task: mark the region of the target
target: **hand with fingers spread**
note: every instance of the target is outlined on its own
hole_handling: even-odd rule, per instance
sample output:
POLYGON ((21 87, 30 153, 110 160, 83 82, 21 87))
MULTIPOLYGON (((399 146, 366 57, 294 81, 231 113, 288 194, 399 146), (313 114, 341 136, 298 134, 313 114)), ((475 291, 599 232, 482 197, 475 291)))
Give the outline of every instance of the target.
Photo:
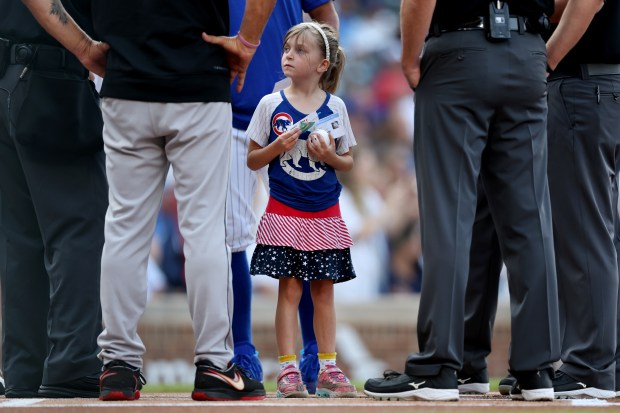
POLYGON ((202 38, 205 42, 221 46, 225 50, 230 71, 230 79, 231 85, 236 76, 237 78, 237 84, 236 91, 240 93, 244 84, 246 72, 249 65, 260 42, 261 35, 269 17, 275 5, 276 0, 246 0, 244 15, 240 27, 238 35, 234 36, 213 36, 206 33, 202 33, 202 38))
POLYGON ((242 90, 244 84, 245 76, 248 66, 257 48, 250 47, 245 45, 240 41, 238 36, 234 36, 230 37, 226 36, 212 36, 202 32, 202 38, 205 42, 221 46, 226 51, 228 64, 230 69, 230 83, 232 84, 236 76, 238 78, 236 91, 239 92, 242 90))

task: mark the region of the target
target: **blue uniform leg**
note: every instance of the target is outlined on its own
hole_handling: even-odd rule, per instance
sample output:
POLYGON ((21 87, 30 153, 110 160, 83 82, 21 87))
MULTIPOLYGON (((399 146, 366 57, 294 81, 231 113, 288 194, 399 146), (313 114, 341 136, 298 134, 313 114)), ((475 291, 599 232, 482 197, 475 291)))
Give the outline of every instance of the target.
POLYGON ((251 309, 252 287, 247 256, 245 251, 231 253, 231 264, 233 284, 234 305, 232 326, 234 343, 234 355, 233 362, 246 370, 256 380, 262 381, 263 377, 262 367, 258 358, 258 354, 252 341, 251 322, 251 309))
POLYGON ((302 379, 309 393, 314 394, 316 390, 319 369, 318 352, 318 347, 314 331, 313 321, 314 309, 313 303, 310 291, 310 286, 309 282, 303 282, 303 291, 299 306, 299 314, 300 324, 304 348, 302 351, 302 357, 300 363, 300 369, 302 373, 302 379))

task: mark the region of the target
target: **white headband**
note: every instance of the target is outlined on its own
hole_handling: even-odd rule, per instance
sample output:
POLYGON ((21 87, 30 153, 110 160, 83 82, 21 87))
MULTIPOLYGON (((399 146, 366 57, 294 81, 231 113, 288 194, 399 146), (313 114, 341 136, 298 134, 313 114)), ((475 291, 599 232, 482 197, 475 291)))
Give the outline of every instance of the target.
POLYGON ((325 44, 325 47, 326 59, 331 62, 330 59, 330 49, 327 36, 326 35, 322 28, 317 23, 311 22, 305 22, 304 24, 308 25, 314 28, 319 32, 323 39, 325 44))

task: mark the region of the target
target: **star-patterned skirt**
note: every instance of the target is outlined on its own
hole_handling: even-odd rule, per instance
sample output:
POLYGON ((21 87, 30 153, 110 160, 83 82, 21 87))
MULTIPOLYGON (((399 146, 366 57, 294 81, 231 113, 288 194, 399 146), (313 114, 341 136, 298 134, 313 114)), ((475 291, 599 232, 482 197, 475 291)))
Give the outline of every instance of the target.
POLYGON ((298 278, 308 281, 331 279, 336 283, 350 280, 356 277, 352 263, 349 248, 343 249, 332 249, 312 251, 302 251, 289 247, 258 244, 252 256, 250 272, 253 275, 266 275, 279 280, 280 276, 298 278))
POLYGON ((349 248, 352 243, 347 227, 341 217, 338 203, 324 211, 312 212, 299 211, 270 198, 265 213, 260 221, 257 236, 257 246, 252 257, 250 271, 251 275, 266 275, 276 279, 282 276, 298 278, 308 281, 330 279, 336 283, 346 281, 356 277, 352 263, 349 248))

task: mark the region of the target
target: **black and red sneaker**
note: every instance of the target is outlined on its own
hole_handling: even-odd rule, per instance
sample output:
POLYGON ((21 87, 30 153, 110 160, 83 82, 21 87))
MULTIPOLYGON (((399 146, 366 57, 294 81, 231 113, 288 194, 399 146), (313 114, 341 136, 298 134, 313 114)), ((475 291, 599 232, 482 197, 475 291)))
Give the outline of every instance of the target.
POLYGON ((249 377, 244 370, 233 364, 229 364, 228 368, 224 370, 217 368, 208 360, 203 360, 195 364, 197 368, 196 372, 194 389, 192 393, 192 399, 199 401, 217 401, 240 400, 263 400, 266 396, 266 392, 262 383, 249 377))
POLYGON ((146 381, 139 368, 133 366, 121 360, 114 360, 104 366, 104 370, 100 377, 100 394, 99 399, 105 401, 130 400, 136 400, 140 398, 140 390, 146 381))

